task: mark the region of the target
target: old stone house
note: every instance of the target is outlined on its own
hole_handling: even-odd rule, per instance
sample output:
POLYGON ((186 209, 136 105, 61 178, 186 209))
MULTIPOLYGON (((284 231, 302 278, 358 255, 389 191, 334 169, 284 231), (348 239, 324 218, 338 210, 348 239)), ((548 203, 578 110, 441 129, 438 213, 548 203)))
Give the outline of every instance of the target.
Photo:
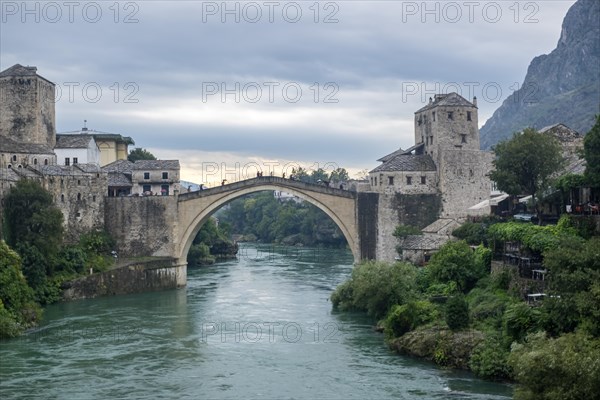
POLYGON ((109 195, 121 194, 123 189, 126 194, 142 192, 149 185, 149 190, 161 194, 175 194, 179 189, 179 161, 156 161, 137 165, 127 161, 128 145, 135 144, 131 138, 122 135, 90 130, 85 127, 78 131, 56 134, 55 119, 55 84, 36 73, 38 68, 16 64, 0 73, 0 216, 2 215, 3 199, 8 190, 21 179, 30 179, 39 181, 43 187, 51 193, 57 206, 63 213, 68 240, 76 240, 81 233, 104 227, 104 198, 109 195), (119 162, 121 166, 131 164, 128 173, 118 172, 114 169, 103 170, 101 166, 119 162), (145 171, 150 174, 151 179, 146 179, 145 171))
POLYGON ((418 262, 424 260, 426 254, 449 239, 451 232, 447 227, 456 226, 468 216, 490 214, 489 200, 492 185, 487 175, 491 169, 493 153, 480 150, 477 101, 470 102, 456 93, 434 95, 427 105, 415 112, 414 121, 414 131, 415 145, 405 150, 399 149, 379 159, 382 164, 369 172, 369 190, 379 192, 378 259, 392 260, 396 257, 395 250, 398 245, 408 251, 403 256, 418 262), (423 235, 409 237, 400 242, 391 234, 398 224, 416 226, 424 231, 423 235), (472 208, 482 202, 483 206, 472 208))

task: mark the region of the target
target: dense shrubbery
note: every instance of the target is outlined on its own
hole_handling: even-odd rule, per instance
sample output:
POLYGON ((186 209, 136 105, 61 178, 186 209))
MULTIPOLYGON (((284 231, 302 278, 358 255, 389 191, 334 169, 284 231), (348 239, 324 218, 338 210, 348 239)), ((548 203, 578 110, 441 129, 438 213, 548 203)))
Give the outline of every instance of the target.
POLYGON ((38 305, 34 302, 34 295, 33 291, 27 284, 27 282, 21 271, 21 260, 18 254, 9 248, 4 241, 0 241, 0 338, 17 336, 25 329, 35 324, 41 314, 41 310, 38 305))
POLYGON ((402 305, 394 305, 391 310, 387 315, 384 326, 387 338, 399 337, 406 333, 415 329, 420 326, 434 321, 439 318, 439 312, 434 304, 428 301, 421 300, 419 301, 411 301, 402 305))
POLYGON ((493 223, 484 229, 477 223, 458 231, 469 243, 503 241, 520 241, 526 249, 543 253, 546 274, 547 296, 540 306, 532 307, 507 290, 515 276, 508 270, 490 276, 491 249, 481 246, 474 248, 463 241, 449 242, 438 251, 424 268, 412 269, 410 274, 398 274, 391 265, 370 262, 356 267, 350 280, 339 286, 332 296, 333 305, 341 309, 364 310, 379 318, 385 315, 383 323, 386 338, 395 349, 430 359, 441 365, 465 365, 464 356, 468 361, 468 367, 480 377, 500 380, 516 378, 520 384, 517 399, 548 399, 593 398, 600 390, 594 384, 598 381, 600 338, 600 238, 596 237, 586 240, 577 234, 581 231, 568 218, 562 218, 557 226, 539 226, 521 223, 493 223), (400 284, 413 288, 410 295, 399 298, 387 294, 400 284), (537 382, 549 381, 566 368, 573 369, 556 383, 546 384, 546 389, 537 382), (448 343, 462 348, 449 350, 448 343), (546 334, 559 339, 547 339, 546 334), (473 339, 467 346, 466 338, 473 339), (597 357, 591 359, 586 352, 597 357), (585 362, 591 367, 586 371, 585 362))
POLYGON ((581 334, 566 334, 556 339, 549 338, 542 332, 528 336, 523 344, 514 343, 508 362, 514 371, 514 376, 520 384, 515 393, 515 400, 564 400, 597 399, 600 393, 600 341, 581 334))
POLYGON ((470 322, 469 313, 469 307, 467 302, 462 294, 456 294, 448 299, 445 309, 445 319, 446 323, 451 330, 456 331, 464 329, 468 327, 470 322))
POLYGON ((348 310, 365 311, 370 315, 380 319, 395 305, 401 305, 413 300, 416 294, 416 282, 417 270, 415 266, 405 263, 397 263, 391 264, 373 261, 368 261, 356 266, 352 272, 351 278, 337 288, 331 297, 333 305, 340 310, 348 310))
POLYGON ((474 287, 475 283, 489 271, 491 259, 491 251, 481 245, 474 252, 465 241, 457 241, 455 242, 450 242, 442 247, 438 252, 433 255, 426 269, 432 283, 443 284, 454 283, 460 292, 466 293, 474 287))

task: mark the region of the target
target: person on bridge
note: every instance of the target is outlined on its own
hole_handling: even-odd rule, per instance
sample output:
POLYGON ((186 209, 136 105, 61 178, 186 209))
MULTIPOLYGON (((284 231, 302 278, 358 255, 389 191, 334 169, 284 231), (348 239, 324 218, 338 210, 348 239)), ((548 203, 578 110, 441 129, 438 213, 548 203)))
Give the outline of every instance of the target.
POLYGON ((222 186, 224 186, 226 181, 228 180, 224 179, 223 179, 221 183, 222 186))
POLYGON ((284 180, 286 178, 286 174, 287 173, 283 172, 282 177, 284 180))

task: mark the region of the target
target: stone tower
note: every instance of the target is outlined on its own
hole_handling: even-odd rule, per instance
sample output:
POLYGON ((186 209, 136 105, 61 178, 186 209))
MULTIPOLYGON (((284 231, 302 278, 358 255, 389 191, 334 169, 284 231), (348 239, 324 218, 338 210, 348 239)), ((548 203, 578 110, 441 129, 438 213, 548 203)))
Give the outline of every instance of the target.
POLYGON ((473 206, 489 198, 491 187, 491 183, 487 175, 491 169, 492 153, 481 151, 478 124, 478 113, 476 97, 472 103, 455 93, 437 94, 426 106, 415 112, 415 142, 424 144, 424 152, 432 157, 435 162, 438 171, 439 189, 442 196, 442 208, 441 217, 459 218, 474 214, 490 212, 488 208, 481 208, 477 210, 468 210, 473 206))
POLYGON ((428 105, 415 112, 415 144, 424 143, 424 153, 430 155, 439 163, 441 150, 453 150, 457 149, 474 150, 479 150, 480 146, 478 126, 478 116, 477 101, 474 97, 473 104, 454 92, 449 94, 436 94, 434 99, 430 99, 428 105))
POLYGON ((55 84, 37 74, 37 68, 16 64, 0 73, 0 135, 21 143, 45 145, 52 149, 56 144, 55 104, 55 84))

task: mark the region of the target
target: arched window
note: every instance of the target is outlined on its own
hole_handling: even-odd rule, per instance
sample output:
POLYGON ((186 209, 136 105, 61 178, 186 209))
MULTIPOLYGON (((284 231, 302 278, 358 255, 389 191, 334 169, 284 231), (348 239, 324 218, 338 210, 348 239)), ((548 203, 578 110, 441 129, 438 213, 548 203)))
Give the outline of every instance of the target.
POLYGON ((10 165, 9 163, 7 166, 8 169, 11 169, 12 167, 11 163, 10 165))
POLYGON ((77 196, 77 200, 80 201, 81 199, 81 193, 78 193, 77 196))
POLYGON ((45 159, 44 161, 44 165, 48 165, 48 159, 45 159))
POLYGON ((22 166, 20 163, 18 166, 18 169, 21 169, 22 167, 22 166))
POLYGON ((34 158, 33 160, 33 164, 36 165, 38 164, 38 162, 37 158, 34 158))
POLYGON ((15 163, 17 160, 17 156, 15 155, 13 155, 12 159, 15 163))
POLYGON ((64 194, 61 194, 61 202, 65 203, 64 202, 64 194))

